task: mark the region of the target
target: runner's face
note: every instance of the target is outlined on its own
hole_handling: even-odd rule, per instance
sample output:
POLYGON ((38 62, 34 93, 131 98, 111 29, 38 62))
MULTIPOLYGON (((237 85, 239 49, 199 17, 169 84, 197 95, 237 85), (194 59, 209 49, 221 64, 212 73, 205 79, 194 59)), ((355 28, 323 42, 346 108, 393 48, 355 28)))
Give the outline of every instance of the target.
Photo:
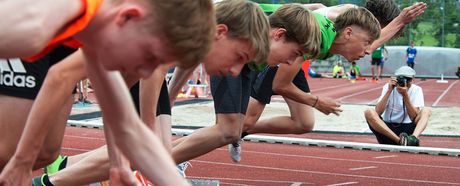
POLYGON ((288 42, 283 38, 281 39, 277 39, 279 40, 272 39, 270 45, 270 53, 268 59, 268 65, 275 65, 284 63, 287 64, 292 64, 298 56, 299 57, 303 55, 302 47, 301 49, 300 45, 295 42, 288 42))
POLYGON ((208 74, 213 75, 217 75, 224 76, 228 75, 237 76, 241 71, 244 65, 250 61, 254 57, 251 53, 251 46, 250 42, 246 40, 233 38, 229 38, 224 32, 221 32, 218 27, 218 32, 213 43, 210 51, 205 58, 203 62, 206 70, 208 74))
POLYGON ((136 74, 144 78, 149 77, 155 68, 160 64, 172 63, 175 59, 174 57, 168 49, 166 42, 161 37, 148 33, 144 28, 139 25, 134 24, 138 22, 128 22, 126 26, 119 28, 116 33, 107 34, 108 36, 107 42, 99 49, 100 56, 103 56, 102 63, 107 70, 118 70, 126 72, 130 74, 136 74))
POLYGON ((363 57, 367 54, 369 54, 369 50, 371 45, 373 41, 367 31, 365 31, 358 27, 354 26, 352 26, 352 31, 349 35, 349 39, 344 46, 345 50, 343 51, 345 51, 342 55, 349 61, 354 61, 358 60, 363 57))

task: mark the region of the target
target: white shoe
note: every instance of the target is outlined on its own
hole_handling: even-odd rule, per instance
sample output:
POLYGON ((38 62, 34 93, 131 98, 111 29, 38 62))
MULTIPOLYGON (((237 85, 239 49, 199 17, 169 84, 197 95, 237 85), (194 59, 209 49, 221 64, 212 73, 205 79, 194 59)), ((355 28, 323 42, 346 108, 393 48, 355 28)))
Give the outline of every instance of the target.
POLYGON ((186 176, 185 172, 189 165, 191 166, 191 165, 188 161, 184 161, 186 162, 183 162, 177 165, 177 169, 180 175, 184 178, 186 178, 186 176))
POLYGON ((242 140, 240 140, 236 143, 233 143, 228 145, 229 149, 229 152, 231 157, 233 161, 237 163, 241 161, 241 146, 242 140))

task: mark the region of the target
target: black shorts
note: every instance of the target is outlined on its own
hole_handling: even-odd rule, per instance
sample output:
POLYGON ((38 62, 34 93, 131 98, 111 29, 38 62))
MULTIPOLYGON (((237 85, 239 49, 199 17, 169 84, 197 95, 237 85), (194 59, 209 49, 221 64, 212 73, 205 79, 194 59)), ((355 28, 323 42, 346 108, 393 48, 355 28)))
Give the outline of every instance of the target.
POLYGON ((156 116, 163 115, 171 115, 171 108, 168 89, 166 80, 164 80, 161 88, 158 100, 156 115, 156 116))
MULTIPOLYGON (((169 96, 166 81, 165 79, 162 84, 162 85, 159 96, 157 105, 156 116, 163 115, 161 114, 171 115, 171 107, 169 103, 169 96)), ((140 108, 139 89, 139 82, 138 82, 130 88, 131 97, 132 97, 137 112, 140 113, 140 108)))
MULTIPOLYGON (((273 81, 275 76, 278 69, 277 65, 276 67, 267 67, 261 72, 257 74, 251 89, 251 97, 265 104, 269 104, 271 100, 272 95, 277 95, 277 94, 273 92, 272 87, 273 89, 273 81)), ((307 80, 306 82, 304 71, 301 69, 296 75, 293 80, 294 85, 303 91, 307 93, 311 92, 310 91, 308 84, 307 80)))
POLYGON ((228 76, 223 77, 221 76, 211 76, 211 90, 214 102, 215 114, 224 113, 222 114, 230 113, 237 113, 246 114, 247 109, 249 100, 251 83, 251 71, 247 65, 245 65, 242 70, 240 74, 236 77, 228 76))
POLYGON ((140 116, 140 95, 139 93, 140 85, 139 81, 131 87, 130 90, 131 97, 134 103, 137 112, 140 116))
POLYGON ((77 50, 63 46, 60 46, 55 49, 45 56, 33 62, 26 62, 18 58, 10 59, 0 59, 0 94, 9 96, 22 98, 34 100, 38 94, 39 91, 45 79, 47 73, 51 66, 55 64, 74 52, 77 50))
MULTIPOLYGON (((403 132, 407 133, 409 135, 413 134, 414 131, 416 126, 416 123, 405 123, 399 124, 401 123, 395 123, 385 122, 388 127, 398 136, 403 132)), ((386 144, 395 145, 399 145, 399 144, 395 142, 388 137, 380 133, 375 130, 369 125, 370 130, 374 133, 379 144, 386 144)))
POLYGON ((372 58, 371 65, 374 65, 379 66, 381 64, 382 58, 372 58))

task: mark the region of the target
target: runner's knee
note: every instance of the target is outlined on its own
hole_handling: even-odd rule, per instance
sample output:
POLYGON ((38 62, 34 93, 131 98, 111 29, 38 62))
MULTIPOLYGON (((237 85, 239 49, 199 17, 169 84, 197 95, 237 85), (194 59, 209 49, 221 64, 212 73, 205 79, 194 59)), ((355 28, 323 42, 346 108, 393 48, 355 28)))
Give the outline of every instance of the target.
POLYGON ((294 121, 298 127, 297 131, 299 131, 295 133, 299 134, 308 133, 312 131, 314 127, 315 122, 314 118, 308 117, 302 117, 301 119, 294 121))
MULTIPOLYGON (((225 123, 220 123, 218 127, 222 137, 223 142, 227 144, 232 143, 239 140, 241 136, 240 137, 239 125, 238 125, 235 123, 229 124, 231 123, 223 124, 225 123), (222 125, 227 125, 226 127, 222 127, 222 125), (231 125, 233 127, 228 127, 231 125)), ((241 121, 235 120, 235 122, 239 122, 241 121)))

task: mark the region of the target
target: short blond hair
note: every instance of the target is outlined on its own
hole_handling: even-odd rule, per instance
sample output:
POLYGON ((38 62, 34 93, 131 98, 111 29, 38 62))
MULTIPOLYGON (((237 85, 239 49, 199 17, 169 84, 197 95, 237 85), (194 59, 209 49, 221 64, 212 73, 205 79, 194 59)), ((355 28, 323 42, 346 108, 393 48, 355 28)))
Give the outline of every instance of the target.
POLYGON ((206 56, 210 49, 213 40, 216 27, 214 8, 213 4, 211 0, 142 0, 152 7, 150 12, 155 20, 147 23, 147 28, 151 28, 158 33, 163 35, 167 42, 168 47, 172 49, 172 52, 179 61, 179 66, 183 68, 188 68, 194 66, 201 61, 206 56), (158 27, 158 31, 154 29, 158 27))
POLYGON ((302 6, 302 5, 295 3, 291 4, 286 4, 282 6, 269 16, 270 24, 272 28, 283 28, 287 30, 286 35, 287 41, 293 41, 297 43, 303 47, 307 54, 308 54, 312 57, 318 56, 320 52, 321 38, 321 33, 320 28, 317 22, 315 17, 312 12, 302 6))
POLYGON ((270 28, 267 16, 263 11, 256 3, 245 0, 224 0, 216 4, 216 18, 217 24, 223 24, 228 27, 229 37, 234 38, 248 40, 251 44, 251 51, 254 55, 254 60, 260 62, 265 62, 268 57, 270 49, 269 40, 269 32, 270 28))
POLYGON ((366 9, 362 7, 357 7, 359 8, 352 8, 339 15, 336 19, 334 23, 336 29, 339 35, 343 32, 344 28, 354 25, 359 27, 368 32, 372 40, 372 41, 377 39, 378 37, 379 39, 381 29, 379 21, 377 20, 371 12, 366 9))

